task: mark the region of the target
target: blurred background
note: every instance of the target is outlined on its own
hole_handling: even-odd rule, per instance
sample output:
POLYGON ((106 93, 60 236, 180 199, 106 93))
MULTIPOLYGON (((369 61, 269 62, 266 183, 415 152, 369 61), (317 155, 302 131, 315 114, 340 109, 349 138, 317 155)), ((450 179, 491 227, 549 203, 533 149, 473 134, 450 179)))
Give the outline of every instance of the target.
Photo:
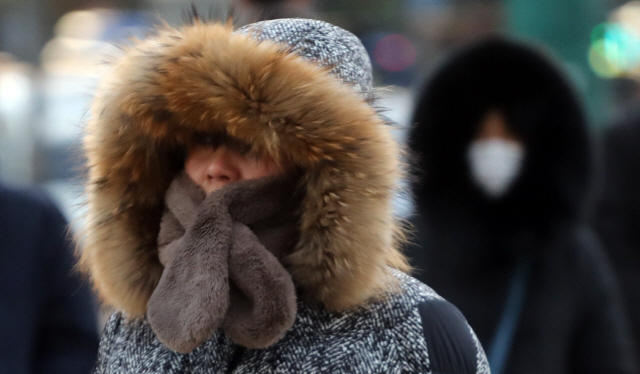
POLYGON ((36 185, 48 191, 60 205, 69 219, 79 224, 75 218, 81 216, 81 177, 80 138, 90 99, 100 77, 108 68, 107 61, 119 55, 118 45, 133 37, 142 36, 162 19, 171 24, 181 24, 192 3, 202 13, 222 14, 230 7, 239 25, 262 19, 299 16, 325 20, 352 31, 362 39, 374 62, 376 85, 390 87, 383 93, 383 105, 389 109, 388 116, 400 124, 408 125, 415 90, 429 70, 450 48, 496 31, 519 36, 546 45, 562 60, 584 98, 594 131, 602 129, 637 100, 637 80, 640 76, 640 1, 604 0, 314 0, 265 1, 235 0, 217 1, 135 0, 0 0, 0 181, 15 185, 36 185))
MULTIPOLYGON (((206 17, 226 17, 230 10, 238 26, 264 19, 292 17, 314 18, 330 22, 352 32, 361 38, 372 59, 376 87, 382 87, 380 106, 387 109, 386 115, 405 129, 410 125, 414 102, 425 77, 454 48, 493 33, 502 33, 537 43, 549 49, 562 64, 583 99, 592 131, 598 133, 640 107, 640 1, 614 0, 0 0, 0 183, 16 186, 30 186, 43 189, 53 198, 76 230, 82 227, 83 208, 81 138, 91 99, 101 77, 109 70, 109 62, 122 54, 120 47, 132 38, 143 37, 162 21, 174 25, 182 24, 193 6, 206 17)), ((635 276, 640 259, 634 246, 635 263, 623 258, 621 262, 629 264, 629 274, 634 274, 631 300, 640 300, 635 276)), ((410 200, 401 195, 397 200, 397 214, 405 216, 413 210, 410 200)), ((630 223, 640 222, 637 208, 630 223)), ((640 164, 629 163, 634 175, 640 164)), ((640 199, 635 199, 633 207, 640 207, 640 199)), ((640 311, 640 302, 632 304, 640 311)), ((640 232, 630 224, 634 233, 640 232)))

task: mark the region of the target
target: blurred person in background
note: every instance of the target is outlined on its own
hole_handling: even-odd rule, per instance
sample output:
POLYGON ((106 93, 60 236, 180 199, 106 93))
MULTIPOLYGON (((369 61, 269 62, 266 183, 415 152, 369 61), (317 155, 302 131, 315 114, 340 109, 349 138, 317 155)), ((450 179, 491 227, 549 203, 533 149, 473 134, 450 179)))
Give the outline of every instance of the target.
POLYGON ((5 374, 87 374, 93 366, 98 347, 98 331, 93 301, 90 291, 74 272, 74 258, 72 245, 68 237, 66 221, 57 208, 44 195, 31 191, 13 189, 0 185, 0 373, 5 374))
POLYGON ((602 134, 603 165, 603 174, 602 185, 598 192, 593 223, 620 279, 626 306, 630 316, 636 344, 640 339, 640 151, 640 108, 636 108, 617 121, 602 134))
POLYGON ((592 174, 592 157, 588 130, 582 107, 564 72, 544 52, 516 41, 493 37, 464 47, 441 64, 427 82, 416 106, 409 144, 421 168, 413 189, 418 215, 412 219, 419 234, 407 252, 418 279, 430 285, 461 310, 477 333, 487 353, 493 373, 637 373, 633 344, 616 279, 610 264, 585 220, 592 174))

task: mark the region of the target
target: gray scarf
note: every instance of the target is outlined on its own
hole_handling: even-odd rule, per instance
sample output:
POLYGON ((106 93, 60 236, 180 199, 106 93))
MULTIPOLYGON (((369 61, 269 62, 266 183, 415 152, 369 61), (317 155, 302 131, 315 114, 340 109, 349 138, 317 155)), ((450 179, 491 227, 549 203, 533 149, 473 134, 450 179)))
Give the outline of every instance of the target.
POLYGON ((226 335, 236 343, 249 348, 265 348, 277 342, 293 323, 296 315, 295 289, 290 274, 278 261, 294 246, 298 235, 295 211, 298 205, 295 196, 296 180, 289 177, 273 177, 231 183, 207 196, 184 172, 174 179, 166 194, 165 207, 158 238, 160 260, 165 267, 161 278, 148 303, 147 318, 158 339, 169 348, 181 353, 188 353, 210 338, 218 328, 222 328, 226 335))

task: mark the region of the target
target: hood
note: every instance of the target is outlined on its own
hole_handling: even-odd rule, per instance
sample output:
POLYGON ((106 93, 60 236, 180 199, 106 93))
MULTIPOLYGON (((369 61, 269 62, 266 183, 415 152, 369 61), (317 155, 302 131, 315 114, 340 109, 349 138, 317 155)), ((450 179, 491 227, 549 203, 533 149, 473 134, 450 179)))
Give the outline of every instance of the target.
POLYGON ((89 275, 104 302, 133 316, 143 315, 150 296, 157 284, 163 269, 158 258, 157 239, 165 192, 174 176, 182 169, 187 141, 202 133, 222 133, 250 145, 252 153, 269 156, 293 164, 302 171, 301 186, 305 195, 301 204, 300 238, 292 253, 283 260, 300 291, 333 310, 345 309, 361 304, 385 290, 393 280, 389 266, 406 270, 406 262, 397 249, 398 226, 392 215, 392 200, 401 169, 398 147, 391 135, 391 129, 371 107, 371 72, 368 58, 357 38, 348 32, 323 22, 297 19, 265 21, 234 32, 233 25, 195 20, 193 24, 177 29, 165 27, 146 40, 133 42, 113 65, 113 73, 102 82, 94 100, 84 140, 84 147, 88 162, 88 213, 80 265, 89 275))
POLYGON ((525 44, 500 37, 493 37, 460 49, 439 65, 425 85, 417 103, 413 120, 415 124, 409 137, 409 145, 417 160, 419 171, 413 191, 420 214, 433 222, 458 222, 481 227, 480 231, 491 231, 499 235, 524 235, 528 238, 548 235, 553 229, 582 217, 591 175, 590 144, 585 116, 579 99, 567 78, 567 74, 543 51, 525 44), (497 199, 488 197, 473 183, 467 159, 467 149, 479 129, 480 122, 489 110, 496 108, 501 110, 511 131, 523 141, 526 152, 520 174, 506 194, 497 199))

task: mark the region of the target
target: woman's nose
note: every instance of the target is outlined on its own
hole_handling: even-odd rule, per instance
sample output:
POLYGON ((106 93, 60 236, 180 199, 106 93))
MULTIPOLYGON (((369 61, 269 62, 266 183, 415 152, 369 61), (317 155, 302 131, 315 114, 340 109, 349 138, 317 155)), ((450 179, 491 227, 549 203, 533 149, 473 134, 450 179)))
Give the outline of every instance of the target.
POLYGON ((211 158, 207 167, 207 177, 209 181, 222 185, 232 182, 238 181, 240 178, 240 174, 236 164, 235 163, 234 152, 225 146, 221 146, 216 149, 211 158))

